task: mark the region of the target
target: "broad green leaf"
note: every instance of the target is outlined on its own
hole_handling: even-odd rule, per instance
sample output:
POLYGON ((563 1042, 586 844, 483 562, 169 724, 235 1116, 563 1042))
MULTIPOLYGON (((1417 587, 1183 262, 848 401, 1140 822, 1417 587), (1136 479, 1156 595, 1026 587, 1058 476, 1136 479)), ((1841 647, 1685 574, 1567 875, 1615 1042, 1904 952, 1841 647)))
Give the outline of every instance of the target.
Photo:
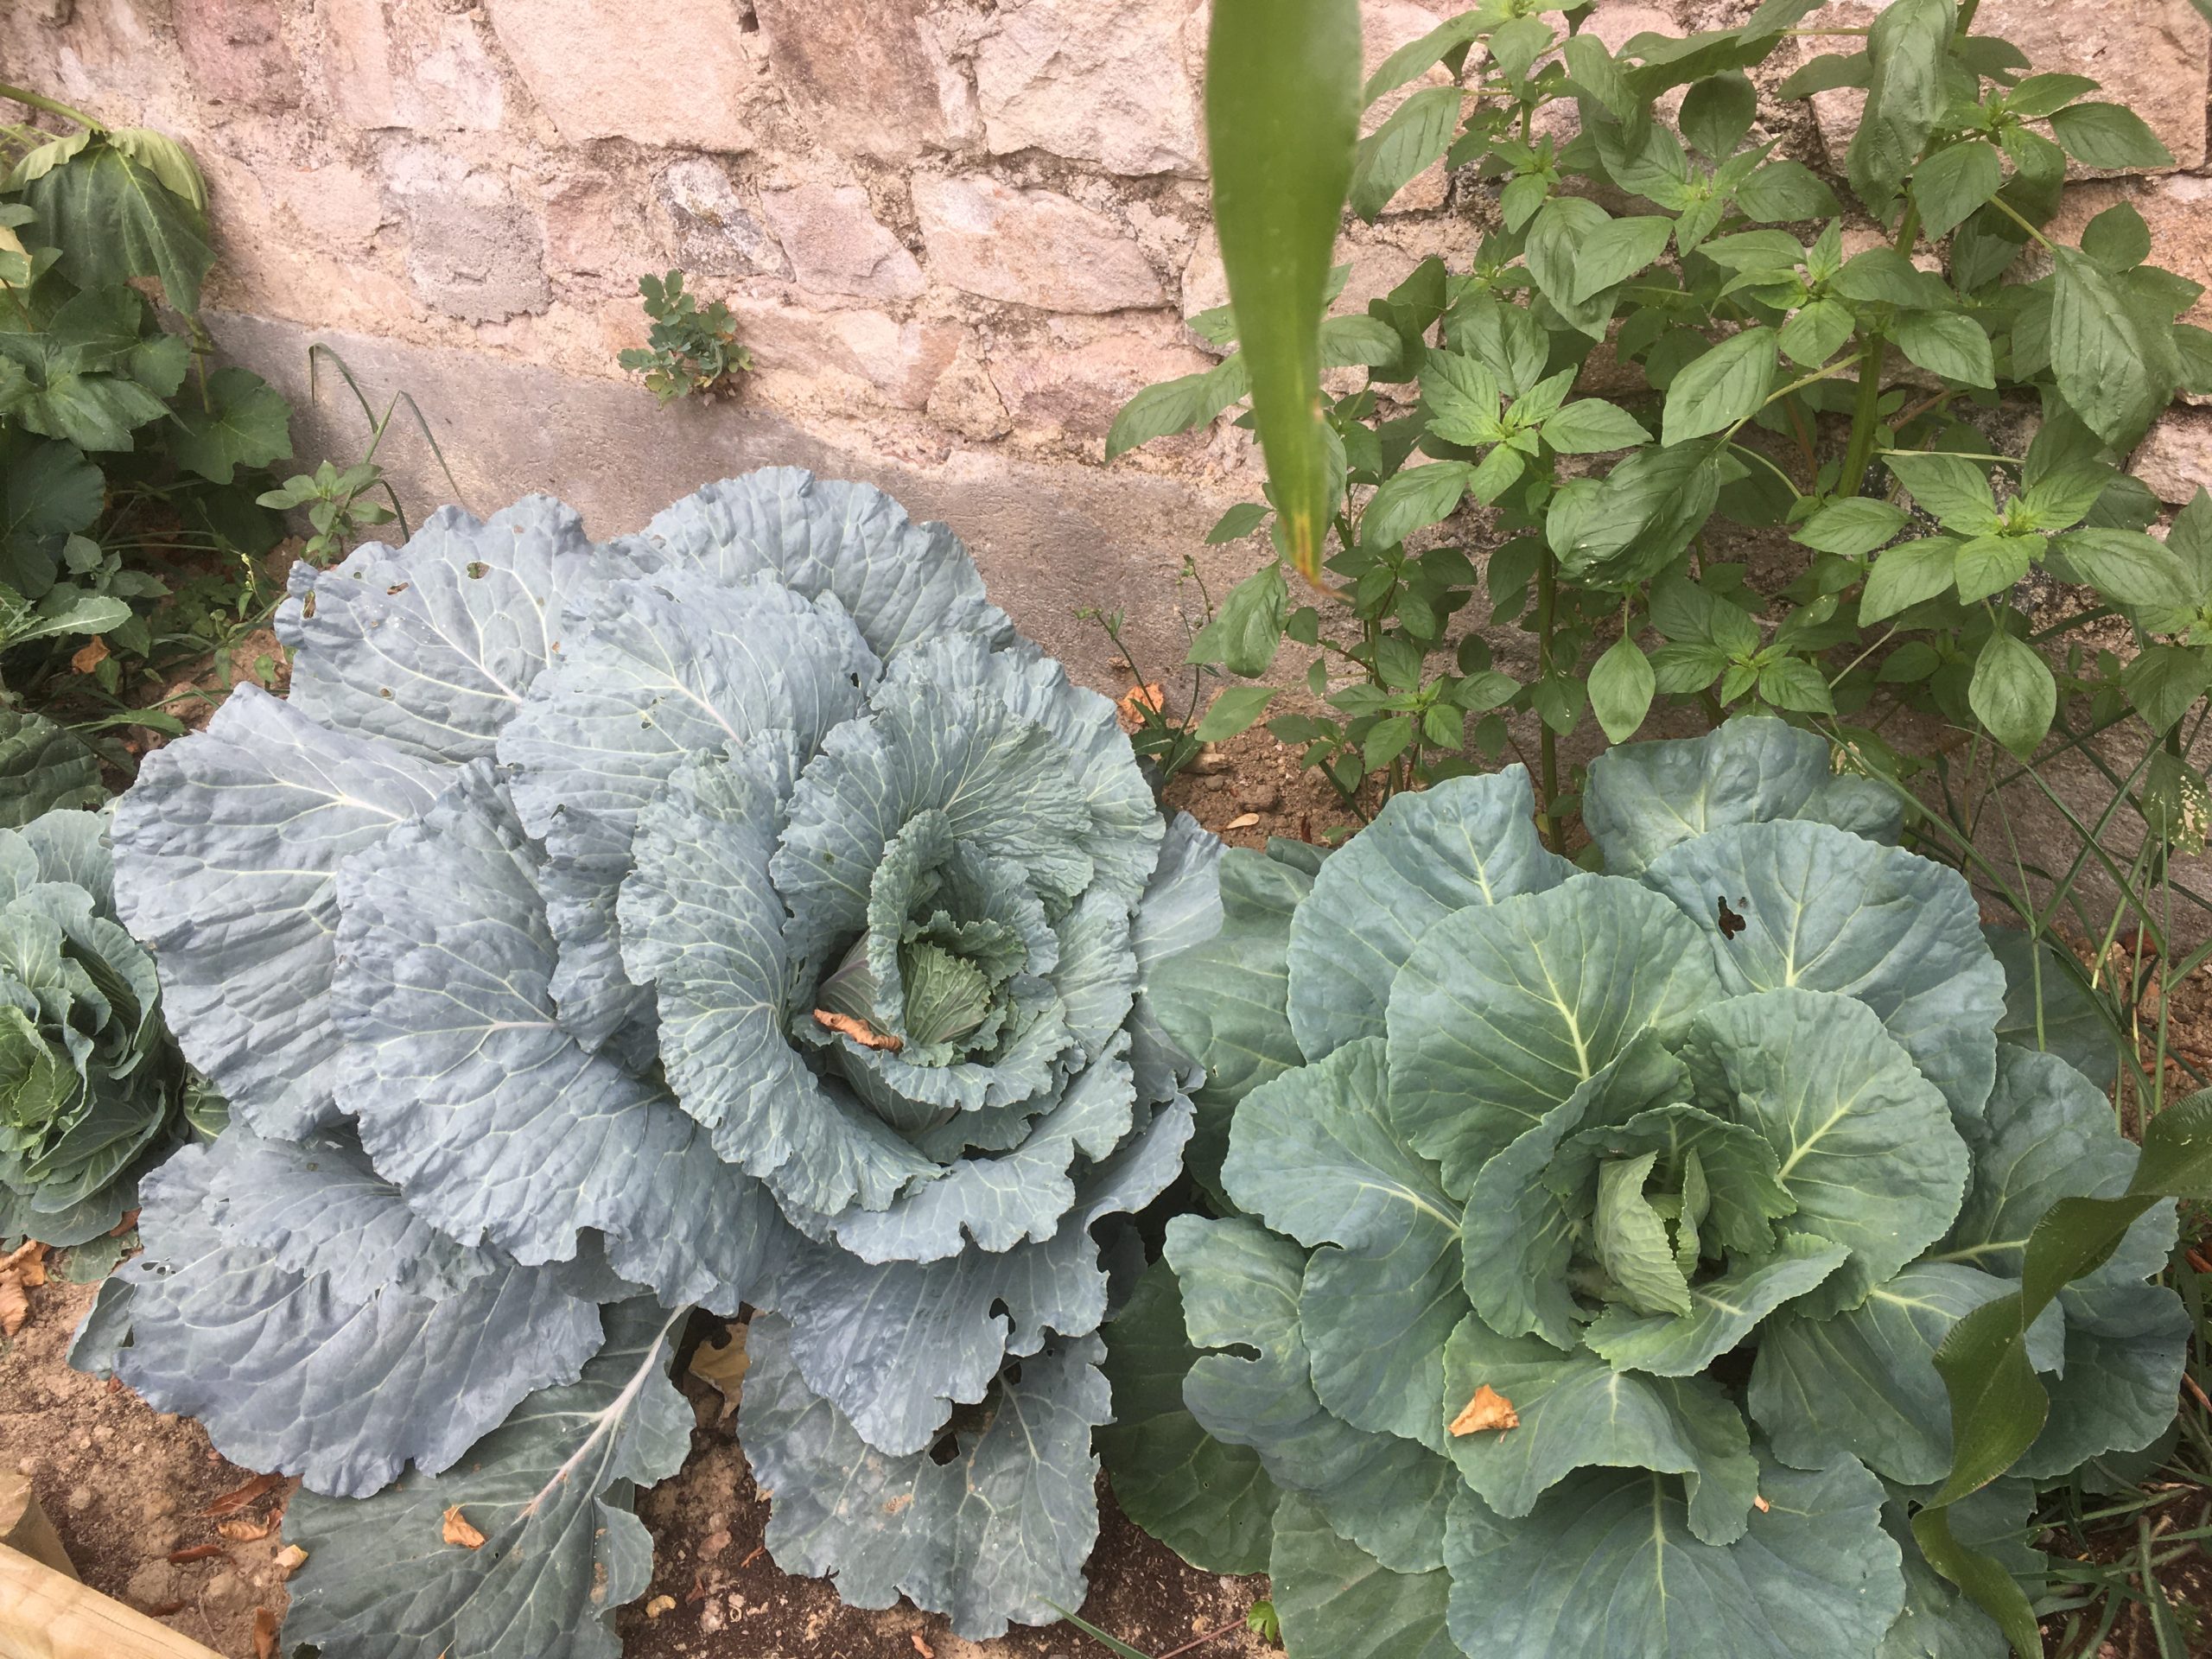
POLYGON ((1684 1269, 1676 1263, 1663 1220, 1643 1196, 1643 1186, 1659 1155, 1656 1150, 1637 1156, 1602 1160, 1599 1165, 1592 1242, 1599 1265, 1629 1304, 1640 1312, 1684 1314, 1691 1304, 1684 1269))
POLYGON ((1433 353, 1424 363, 1420 378, 1423 400, 1430 414, 1431 429, 1451 442, 1469 446, 1498 442, 1505 435, 1501 422, 1501 390, 1496 377, 1483 359, 1455 353, 1433 353))
POLYGON ((1669 388, 1664 408, 1662 443, 1671 446, 1719 431, 1745 421, 1758 409, 1765 397, 1775 370, 1777 347, 1777 332, 1765 327, 1745 329, 1719 344, 1681 371, 1669 388))
POLYGON ((1771 223, 1827 218, 1840 211, 1836 198, 1827 184, 1802 163, 1789 160, 1770 162, 1755 170, 1736 190, 1735 205, 1756 223, 1771 223))
POLYGON ((58 268, 80 289, 97 289, 138 277, 158 277, 169 303, 188 315, 198 312, 202 280, 213 261, 203 217, 193 205, 168 188, 154 172, 106 143, 96 143, 72 159, 23 185, 23 197, 38 213, 43 232, 63 251, 58 268))
POLYGON ((1426 791, 1401 792, 1386 804, 1373 823, 1325 862, 1290 924, 1288 1011, 1291 1027, 1307 1058, 1320 1059, 1356 1038, 1384 1036, 1384 1014, 1393 982, 1432 918, 1445 912, 1558 886, 1571 868, 1543 847, 1535 832, 1529 774, 1516 763, 1491 775, 1446 779, 1426 791))
POLYGON ((1363 517, 1362 534, 1369 546, 1395 546, 1418 530, 1441 521, 1456 510, 1465 493, 1475 468, 1462 461, 1441 461, 1407 468, 1393 475, 1376 492, 1363 517))
POLYGON ((1273 661, 1281 641, 1287 607, 1287 590, 1281 563, 1272 562, 1229 590, 1214 618, 1192 638, 1188 660, 1193 663, 1221 663, 1236 675, 1253 678, 1265 673, 1273 661))
POLYGON ((1936 516, 1946 529, 1964 536, 1992 534, 2002 529, 1985 464, 1941 453, 1927 454, 1893 454, 1885 457, 1886 463, 1921 506, 1936 516))
POLYGON ((1351 212, 1371 224, 1402 188, 1444 156, 1457 131, 1463 94, 1457 86, 1424 88, 1412 94, 1373 132, 1359 141, 1350 186, 1349 204, 1351 212))
MULTIPOLYGON (((1592 1101, 1586 1114, 1593 1124, 1569 1138, 1543 1177, 1545 1184, 1563 1196, 1580 1199, 1587 1194, 1592 1170, 1605 1158, 1652 1153, 1657 1160, 1663 1189, 1688 1191, 1693 1163, 1705 1195, 1700 1224, 1717 1255, 1721 1249, 1754 1257, 1770 1256, 1777 1245, 1773 1222, 1794 1212, 1795 1203, 1779 1181, 1779 1159, 1758 1129, 1684 1103, 1691 1090, 1688 1070, 1677 1061, 1667 1071, 1664 1087, 1651 1087, 1662 1074, 1655 1069, 1629 1093, 1592 1101), (1638 1092, 1669 1102, 1623 1116, 1638 1092)), ((1621 1065, 1643 1065, 1655 1063, 1632 1055, 1621 1065)))
POLYGON ((2060 246, 2052 251, 2056 269, 2050 333, 2051 366, 2065 401, 2090 429, 2116 448, 2128 448, 2139 438, 2170 398, 2179 375, 2178 360, 2164 320, 2145 314, 2094 261, 2077 250, 2060 246))
POLYGON ((1918 160, 1947 104, 1946 63, 1955 19, 1953 0, 1898 0, 1878 17, 1866 41, 1871 69, 1865 112, 1847 152, 1846 171, 1863 205, 1885 221, 1904 180, 1918 160))
POLYGON ((2024 119, 2044 118, 2065 105, 2098 89, 2099 83, 2087 77, 2058 73, 2037 73, 2024 78, 2003 95, 2005 110, 2024 119))
POLYGON ((2138 531, 2090 527, 2075 530, 2052 539, 2051 549, 2102 594, 2123 606, 2156 609, 2184 608, 2202 602, 2203 595, 2181 556, 2165 543, 2138 531))
POLYGON ((1277 689, 1267 686, 1249 687, 1231 686, 1222 689, 1192 731, 1193 738, 1201 742, 1218 742, 1236 735, 1253 725, 1265 712, 1277 689))
POLYGON ((1257 530, 1266 521, 1269 510, 1261 503, 1238 503, 1225 512, 1209 533, 1206 539, 1209 545, 1218 545, 1239 540, 1257 530))
POLYGON ((1955 580, 1959 599, 1967 605, 2008 590, 2027 575, 2034 552, 2042 550, 2041 538, 2030 536, 1988 535, 1972 537, 1958 547, 1953 560, 1955 580))
POLYGON ((1871 554, 1888 543, 1910 519, 1907 512, 1891 503, 1859 496, 1834 501, 1819 510, 1798 529, 1795 539, 1815 551, 1856 558, 1871 554))
POLYGON ((1638 216, 1612 219, 1584 233, 1576 252, 1572 296, 1579 304, 1624 281, 1651 264, 1665 249, 1673 228, 1672 221, 1662 216, 1638 216))
POLYGON ((1098 1449, 1124 1514, 1204 1572, 1242 1573, 1265 1570, 1280 1492, 1250 1448, 1217 1441, 1192 1417, 1183 1400, 1183 1382, 1199 1355, 1185 1334, 1181 1294, 1172 1267, 1163 1259, 1154 1263, 1108 1326, 1105 1372, 1113 1391, 1115 1422, 1097 1431, 1098 1449))
POLYGON ((2053 111, 2049 119, 2058 143, 2073 159, 2092 168, 2119 170, 2173 166, 2175 157, 2140 117, 2122 105, 2091 102, 2074 104, 2053 111))
POLYGON ((1609 647, 1591 668, 1588 682, 1592 709, 1611 742, 1625 743, 1642 726, 1656 689, 1651 664, 1632 638, 1624 638, 1609 647))
MULTIPOLYGON (((1995 1077, 1993 1028, 2003 1007, 2004 976, 1981 941, 1979 909, 1963 878, 1943 867, 1822 823, 1781 821, 1723 828, 1655 858, 1643 879, 1669 895, 1709 934, 1724 982, 1736 993, 1783 989, 1843 993, 1872 1008, 1964 1122, 1977 1120, 1995 1077), (1720 912, 1722 901, 1745 924, 1738 928, 1720 912)), ((1891 1058, 1875 1044, 1862 1065, 1891 1058)), ((1777 1029, 1794 1030, 1795 1005, 1776 1013, 1792 1016, 1777 1029)), ((1845 1041, 1841 1026, 1828 1039, 1845 1041)))
POLYGON ((1784 656, 1768 663, 1759 670, 1757 685, 1758 698, 1764 702, 1788 713, 1834 715, 1834 705, 1825 678, 1817 667, 1802 658, 1784 656))
POLYGON ((2005 179, 1999 152, 1992 143, 1979 139, 1950 144, 1934 152, 1912 172, 1912 194, 1921 211, 1923 232, 1931 241, 1939 241, 1998 192, 2005 179))
POLYGON ((1892 334, 1903 353, 1916 365, 1939 376, 1970 385, 1987 388, 1994 386, 1994 362, 1988 336, 1971 316, 1916 311, 1897 317, 1892 334))
POLYGON ((1694 83, 1684 98, 1679 121, 1683 135, 1711 161, 1721 162, 1732 156, 1757 117, 1758 91, 1740 70, 1729 70, 1694 83))
POLYGON ((1442 1164, 1447 1192, 1465 1192, 1483 1163, 1562 1103, 1647 1027, 1663 1025, 1720 994, 1712 954, 1695 926, 1656 896, 1624 880, 1582 880, 1443 917, 1428 929, 1392 985, 1388 1016, 1392 1108, 1416 1147, 1442 1164))
POLYGON ((1702 738, 1650 741, 1607 751, 1592 762, 1585 803, 1585 822, 1613 874, 1637 875, 1668 849, 1725 825, 1800 817, 1832 823, 1878 841, 1894 841, 1900 830, 1899 809, 1891 793, 1865 779, 1836 775, 1826 740, 1770 716, 1747 715, 1732 719, 1702 738))
POLYGON ((1560 454, 1600 454, 1633 448, 1650 442, 1649 433, 1624 410, 1607 401, 1592 398, 1569 403, 1543 422, 1541 430, 1543 440, 1560 454))
POLYGON ((1882 1486, 1867 1471, 1850 1460, 1808 1474, 1764 1464, 1757 1484, 1766 1507, 1751 1513, 1747 1534, 1729 1546, 1703 1542, 1691 1530, 1681 1488, 1671 1477, 1643 1471, 1592 1471, 1569 1477, 1524 1520, 1502 1521, 1470 1491, 1453 1505, 1447 1537, 1451 1631, 1463 1653, 1489 1659, 1863 1659, 1875 1651, 1904 1603, 1897 1546, 1881 1528, 1882 1486))
POLYGON ((1288 553, 1307 579, 1319 581, 1324 537, 1335 511, 1319 397, 1319 329, 1335 240, 1351 176, 1359 130, 1361 38, 1357 0, 1295 0, 1289 9, 1274 0, 1222 0, 1211 16, 1205 85, 1206 121, 1216 225, 1243 353, 1249 363, 1256 424, 1288 553))
POLYGON ((1501 12, 1497 6, 1490 4, 1478 6, 1451 18, 1423 35, 1392 52, 1367 79, 1361 94, 1363 104, 1370 105, 1382 96, 1423 73, 1473 41, 1483 30, 1495 26, 1501 12))
POLYGON ((1594 340, 1602 338, 1615 308, 1617 295, 1610 289, 1583 296, 1580 284, 1583 247, 1586 241, 1615 222, 1599 205, 1580 197, 1559 196, 1547 200, 1529 227, 1524 253, 1525 262, 1540 290, 1571 327, 1594 340))
POLYGON ((1969 705, 1975 716, 1996 740, 2018 756, 2031 755, 2048 732, 2056 711, 2056 689, 2050 667, 2032 647, 2002 630, 1992 633, 1977 658, 1968 689, 1969 705))
POLYGON ((1551 348, 1548 338, 1523 306, 1506 303, 1485 294, 1471 295, 1446 315, 1445 327, 1451 349, 1473 356, 1491 371, 1504 396, 1518 396, 1534 385, 1541 376, 1551 348))
POLYGON ((1581 1468, 1610 1466, 1686 1476, 1689 1527, 1702 1540, 1724 1546, 1743 1537, 1760 1478, 1741 1413, 1718 1384, 1704 1377, 1656 1377, 1616 1370, 1590 1351, 1563 1353, 1535 1338, 1503 1338, 1471 1315, 1453 1332, 1444 1357, 1442 1412, 1456 1414, 1484 1385, 1508 1399, 1520 1420, 1518 1427, 1453 1435, 1450 1452, 1468 1485, 1501 1518, 1527 1517, 1546 1493, 1581 1468))
POLYGON ((1713 445, 1692 443, 1638 449, 1615 466, 1603 480, 1582 479, 1569 484, 1554 496, 1545 522, 1545 537, 1569 580, 1621 589, 1656 575, 1675 560, 1706 522, 1718 500, 1720 476, 1713 445))
POLYGON ((97 807, 105 798, 98 757, 72 733, 37 714, 19 709, 0 709, 0 829, 17 830, 52 810, 97 807))
POLYGON ((1207 1090, 1236 1101, 1256 1084, 1304 1063, 1287 1013, 1289 988, 1287 958, 1293 913, 1313 887, 1312 875, 1249 849, 1229 849, 1219 865, 1223 918, 1219 932, 1203 943, 1169 957, 1154 970, 1147 992, 1156 1014, 1173 1041, 1208 1070, 1207 1090))
POLYGON ((1677 1317, 1634 1313, 1618 1303, 1608 1307, 1590 1327, 1585 1338, 1592 1350, 1618 1369, 1681 1378, 1700 1375, 1720 1356, 1737 1347, 1770 1313, 1815 1289, 1842 1265, 1850 1253, 1845 1246, 1808 1235, 1787 1234, 1773 1255, 1748 1258, 1691 1287, 1688 1310, 1677 1317))
POLYGON ((2146 261, 2152 250, 2152 238, 2147 224, 2132 203, 2123 201, 2094 215, 2084 228, 2081 238, 2081 248, 2109 271, 2119 272, 2131 270, 2146 261))
POLYGON ((58 553, 65 537, 89 529, 98 518, 105 503, 105 482, 101 472, 74 445, 59 441, 39 442, 26 436, 0 435, 0 580, 30 599, 41 597, 54 581, 58 553))
POLYGON ((1856 323, 1848 308, 1833 300, 1815 300, 1793 314, 1778 330, 1778 346, 1791 360, 1808 368, 1821 366, 1829 361, 1851 334, 1856 323))
POLYGON ((1391 1098, 1382 1039, 1365 1037, 1253 1090, 1239 1105, 1223 1174, 1224 1187, 1238 1206, 1315 1250, 1306 1273, 1299 1313, 1317 1394, 1332 1412, 1354 1426, 1445 1450, 1440 1364, 1445 1341, 1466 1306, 1459 1293, 1459 1205, 1446 1193, 1437 1168, 1411 1146, 1410 1124, 1391 1098))
POLYGON ((209 206, 206 180, 188 149, 168 136, 146 128, 109 129, 104 135, 105 141, 151 172, 169 190, 204 217, 209 206))
MULTIPOLYGON (((1830 1316, 1777 1319, 1763 1332, 1747 1396, 1748 1408, 1783 1460, 1798 1467, 1818 1468, 1848 1454, 1890 1480, 1923 1487, 1944 1478, 1952 1451, 1948 1402, 1933 1359, 1944 1338, 1964 1314, 2012 1289, 2010 1281, 1955 1262, 1915 1263, 1874 1289, 1859 1306, 1830 1316)), ((2054 1319, 2039 1339, 2046 1364, 2057 1363, 2059 1328, 2054 1319)))
POLYGON ((1862 624, 1872 624, 1950 590, 1955 580, 1960 541, 1940 535, 1890 548, 1876 559, 1862 598, 1859 613, 1862 624))
POLYGON ((2156 733, 2170 732, 2208 689, 2212 689, 2212 654, 2204 646, 2181 646, 2153 644, 2123 670, 2122 681, 2131 703, 2156 733))
POLYGON ((1700 1106, 1758 1128, 1777 1151, 1779 1180, 1798 1206, 1782 1224, 1784 1230, 1848 1246, 1853 1256, 1807 1297, 1803 1306, 1817 1317, 1853 1306, 1943 1235, 1956 1212, 1972 1162, 1943 1097, 1887 1033, 1874 1011, 1852 997, 1784 988, 1744 996, 1707 1010, 1692 1022, 1683 1051, 1700 1106))
POLYGON ((2110 1088, 2117 1074, 2120 1053, 2114 1015, 2099 1008, 2098 995, 2083 983, 2080 969, 2071 971, 2061 962, 2056 946, 2017 929, 1991 925, 1984 927, 1985 937, 2005 969, 2006 977, 2005 1012, 1999 1026, 2000 1067, 2005 1064, 2005 1045, 2056 1054, 2101 1089, 2110 1088))
POLYGON ((1580 30, 1570 35, 1560 53, 1573 85, 1599 103, 1617 121, 1631 121, 1639 108, 1638 101, 1605 45, 1592 31, 1580 30))
POLYGON ((1868 86, 1874 70, 1869 53, 1863 49, 1850 53, 1823 53, 1811 58, 1783 81, 1777 95, 1787 101, 1806 99, 1820 92, 1868 86))
POLYGON ((229 365, 216 371, 207 381, 204 405, 197 397, 185 397, 174 410, 180 429, 169 438, 170 451, 181 466, 218 484, 230 484, 238 466, 255 467, 291 456, 289 402, 252 372, 229 365))
POLYGON ((1269 1564, 1271 1593, 1287 1651, 1343 1659, 1463 1659, 1446 1628, 1446 1612, 1452 1582, 1441 1568, 1414 1574, 1395 1573, 1334 1531, 1313 1500, 1295 1495, 1287 1497, 1277 1512, 1274 1548, 1269 1564))
POLYGON ((1108 435, 1105 456, 1109 461, 1129 449, 1157 438, 1186 431, 1209 422, 1250 391, 1249 363, 1243 353, 1236 353, 1212 369, 1143 387, 1116 415, 1108 435))

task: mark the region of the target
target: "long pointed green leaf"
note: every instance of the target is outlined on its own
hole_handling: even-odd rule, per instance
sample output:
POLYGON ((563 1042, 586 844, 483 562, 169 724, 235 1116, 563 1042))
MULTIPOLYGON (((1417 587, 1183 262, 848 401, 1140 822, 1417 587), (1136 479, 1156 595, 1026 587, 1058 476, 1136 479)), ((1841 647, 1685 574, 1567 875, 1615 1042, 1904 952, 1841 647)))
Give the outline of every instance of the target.
POLYGON ((1319 390, 1319 330, 1333 246, 1348 193, 1357 139, 1362 52, 1357 0, 1219 0, 1214 10, 1208 52, 1206 110, 1217 227, 1240 340, 1250 366, 1254 412, 1275 503, 1292 559, 1310 580, 1319 577, 1323 534, 1334 506, 1319 390))

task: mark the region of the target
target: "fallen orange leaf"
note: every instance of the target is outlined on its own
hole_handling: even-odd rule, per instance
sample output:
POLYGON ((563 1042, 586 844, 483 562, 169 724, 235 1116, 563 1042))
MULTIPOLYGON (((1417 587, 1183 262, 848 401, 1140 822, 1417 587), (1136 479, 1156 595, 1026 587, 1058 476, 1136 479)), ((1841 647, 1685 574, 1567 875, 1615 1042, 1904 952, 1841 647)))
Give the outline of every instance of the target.
POLYGON ((71 664, 73 671, 79 675, 92 674, 111 653, 105 638, 96 637, 72 654, 71 664))
POLYGON ((918 1632, 911 1632, 910 1640, 914 1649, 923 1659, 936 1659, 935 1651, 918 1632))
POLYGON ((1162 688, 1159 683, 1147 683, 1134 687, 1116 702, 1116 709, 1124 729, 1133 732, 1141 728, 1147 715, 1157 716, 1164 711, 1162 688))
POLYGON ((264 1606, 257 1606, 255 1610, 252 1626, 252 1637, 256 1659, 274 1659, 278 1635, 278 1620, 275 1611, 264 1606))
POLYGON ((16 1273, 0 1274, 0 1337, 12 1338, 22 1329, 29 1316, 29 1304, 23 1288, 16 1273))
POLYGON ((1233 817, 1224 826, 1225 830, 1237 830, 1255 827, 1260 822, 1258 813, 1247 811, 1233 817))
POLYGON ((219 1543, 206 1543, 170 1551, 167 1559, 173 1564, 185 1564, 220 1555, 225 1553, 223 1545, 219 1543))
POLYGON ((452 1506, 443 1511, 442 1535, 445 1542, 474 1550, 479 1548, 486 1541, 485 1535, 465 1518, 459 1506, 452 1506))
POLYGON ((35 1240, 27 1240, 23 1244, 0 1260, 0 1272, 15 1271, 28 1287, 41 1285, 46 1281, 45 1262, 49 1246, 35 1240))
POLYGON ((740 1402, 742 1382, 748 1366, 745 1326, 731 1326, 721 1343, 702 1340, 691 1356, 689 1368, 692 1374, 712 1384, 723 1398, 716 1421, 725 1421, 740 1402))
POLYGON ((1467 1404, 1449 1426, 1449 1432, 1456 1437, 1491 1430, 1505 1430, 1518 1427, 1520 1420, 1510 1401, 1485 1383, 1478 1389, 1467 1404))
POLYGON ((896 1052, 903 1049, 903 1039, 897 1035, 880 1032, 865 1020, 818 1008, 813 1011, 814 1020, 823 1027, 846 1036, 868 1048, 896 1052))
POLYGON ((256 1541, 266 1538, 273 1529, 274 1522, 260 1522, 246 1520, 232 1520, 219 1522, 216 1529, 219 1536, 228 1541, 240 1542, 256 1541))
POLYGON ((242 1485, 215 1498, 200 1511, 202 1516, 219 1518, 237 1514, 284 1482, 285 1477, 273 1472, 256 1475, 242 1485))

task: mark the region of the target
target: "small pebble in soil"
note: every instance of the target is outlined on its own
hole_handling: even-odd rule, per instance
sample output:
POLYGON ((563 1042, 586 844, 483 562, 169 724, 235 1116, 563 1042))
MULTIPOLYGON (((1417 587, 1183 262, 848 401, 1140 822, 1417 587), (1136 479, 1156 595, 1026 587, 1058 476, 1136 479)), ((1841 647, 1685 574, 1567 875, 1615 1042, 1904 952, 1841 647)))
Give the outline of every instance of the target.
POLYGON ((1243 791, 1240 803, 1249 809, 1257 810, 1272 810, 1280 807, 1282 793, 1278 786, 1264 785, 1243 791))
POLYGON ((87 1485, 79 1485, 70 1490, 66 1500, 66 1507, 72 1514, 80 1514, 88 1510, 95 1501, 92 1489, 87 1485))
POLYGON ((39 1465, 36 1457, 26 1456, 18 1460, 16 1471, 20 1475, 27 1478, 34 1475, 38 1471, 39 1465))
POLYGON ((125 1586, 125 1599, 131 1604, 142 1609, 167 1605, 179 1599, 175 1569, 165 1560, 154 1560, 143 1564, 132 1573, 125 1586))

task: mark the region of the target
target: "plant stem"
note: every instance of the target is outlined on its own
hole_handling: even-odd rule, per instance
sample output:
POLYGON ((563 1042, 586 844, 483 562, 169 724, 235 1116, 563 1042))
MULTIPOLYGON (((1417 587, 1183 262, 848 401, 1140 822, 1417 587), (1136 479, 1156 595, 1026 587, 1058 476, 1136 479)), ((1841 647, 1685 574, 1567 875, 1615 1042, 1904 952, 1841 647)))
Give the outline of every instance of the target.
MULTIPOLYGON (((1837 486, 1838 499, 1849 499, 1861 494, 1878 429, 1882 367, 1887 342, 1885 334, 1875 330, 1863 343, 1859 363, 1859 385, 1847 448, 1837 486)), ((1908 203, 1902 218, 1896 243, 1897 251, 1908 256, 1919 232, 1920 214, 1916 203, 1908 203)))
MULTIPOLYGON (((1541 765, 1538 788, 1538 822, 1542 841, 1554 853, 1560 851, 1560 830, 1552 808, 1559 792, 1556 734, 1538 712, 1541 765)), ((1552 554, 1548 548, 1541 554, 1538 566, 1537 615, 1540 683, 1550 677, 1555 613, 1556 580, 1552 554)))
POLYGON ((62 118, 95 132, 106 130, 102 124, 91 116, 73 107, 15 86, 0 83, 0 97, 62 118))

